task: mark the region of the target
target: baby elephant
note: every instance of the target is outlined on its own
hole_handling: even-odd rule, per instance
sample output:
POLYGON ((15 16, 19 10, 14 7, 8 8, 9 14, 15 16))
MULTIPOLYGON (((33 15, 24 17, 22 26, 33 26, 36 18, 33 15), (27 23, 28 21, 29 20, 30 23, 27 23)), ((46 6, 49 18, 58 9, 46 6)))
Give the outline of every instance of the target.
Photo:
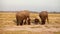
POLYGON ((34 24, 38 24, 39 23, 39 19, 35 18, 34 20, 34 24))

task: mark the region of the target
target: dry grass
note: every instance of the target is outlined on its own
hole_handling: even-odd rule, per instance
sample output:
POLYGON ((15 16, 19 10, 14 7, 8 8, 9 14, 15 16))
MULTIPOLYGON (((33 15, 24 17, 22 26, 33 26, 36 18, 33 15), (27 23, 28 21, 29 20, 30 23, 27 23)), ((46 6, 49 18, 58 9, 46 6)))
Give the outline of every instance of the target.
POLYGON ((54 34, 60 34, 60 32, 54 32, 54 34))
MULTIPOLYGON (((9 13, 5 12, 7 13, 2 12, 2 14, 0 11, 0 28, 2 28, 6 27, 6 25, 10 26, 14 26, 15 25, 16 27, 16 23, 14 21, 16 20, 15 15, 17 13, 9 13)), ((60 14, 49 14, 49 24, 54 25, 59 25, 57 26, 51 26, 55 28, 60 28, 59 24, 60 26, 60 14)), ((2 31, 4 32, 0 32, 2 34, 41 34, 41 32, 36 32, 24 31, 2 31)), ((31 20, 32 18, 31 22, 33 22, 33 19, 36 18, 40 19, 38 15, 39 14, 31 13, 30 16, 31 20)), ((39 26, 37 27, 30 27, 33 28, 42 28, 39 26)), ((45 27, 50 28, 49 26, 45 26, 45 27)), ((58 33, 60 33, 59 31, 58 33)), ((46 23, 47 23, 47 22, 46 21, 46 23)), ((55 34, 56 34, 56 33, 55 32, 55 34)))
POLYGON ((23 30, 19 31, 4 31, 4 33, 2 34, 39 34, 39 32, 32 32, 30 31, 23 30))
MULTIPOLYGON (((15 15, 17 13, 0 13, 0 24, 5 25, 14 25, 17 24, 13 21, 16 20, 15 15), (1 24, 1 22, 2 22, 2 23, 1 24)), ((60 24, 60 14, 49 14, 49 21, 51 24, 56 23, 60 24)), ((38 15, 39 14, 31 13, 30 15, 31 17, 29 18, 33 19, 31 20, 32 22, 35 17, 36 18, 40 19, 38 15)))

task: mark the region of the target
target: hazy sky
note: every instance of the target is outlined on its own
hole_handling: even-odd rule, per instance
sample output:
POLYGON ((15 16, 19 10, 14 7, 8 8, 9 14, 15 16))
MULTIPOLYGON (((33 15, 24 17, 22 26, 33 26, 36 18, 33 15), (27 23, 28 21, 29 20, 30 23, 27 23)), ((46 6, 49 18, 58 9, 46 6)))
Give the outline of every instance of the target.
POLYGON ((44 10, 53 11, 60 11, 60 0, 0 0, 0 10, 3 11, 1 10, 6 11, 18 11, 27 9, 27 10, 40 11, 44 10))

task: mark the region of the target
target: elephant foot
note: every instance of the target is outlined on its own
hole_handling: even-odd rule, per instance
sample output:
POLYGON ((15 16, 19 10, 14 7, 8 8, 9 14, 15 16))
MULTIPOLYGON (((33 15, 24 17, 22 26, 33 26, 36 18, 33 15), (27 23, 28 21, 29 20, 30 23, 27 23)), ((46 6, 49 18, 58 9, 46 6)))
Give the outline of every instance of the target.
POLYGON ((26 22, 24 22, 24 25, 26 25, 26 22))
POLYGON ((19 26, 18 24, 17 26, 19 26))
POLYGON ((46 24, 44 23, 40 24, 42 25, 46 24))
POLYGON ((19 26, 19 23, 17 23, 17 26, 19 26))
POLYGON ((28 25, 30 25, 29 23, 28 25))
POLYGON ((24 23, 20 23, 21 27, 23 24, 24 23))
POLYGON ((37 25, 39 24, 34 24, 37 25))
POLYGON ((24 24, 19 24, 22 26, 24 24))
POLYGON ((33 24, 37 25, 38 23, 37 22, 33 22, 33 24))
POLYGON ((27 24, 30 25, 30 23, 27 24))

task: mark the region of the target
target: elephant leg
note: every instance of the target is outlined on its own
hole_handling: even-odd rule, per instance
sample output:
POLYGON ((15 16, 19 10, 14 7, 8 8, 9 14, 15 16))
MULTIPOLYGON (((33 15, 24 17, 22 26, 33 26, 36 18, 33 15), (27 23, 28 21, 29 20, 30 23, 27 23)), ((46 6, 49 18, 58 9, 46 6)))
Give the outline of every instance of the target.
POLYGON ((23 20, 21 20, 20 23, 20 25, 23 25, 23 20))
POLYGON ((24 21, 24 25, 26 25, 26 18, 24 21))
POLYGON ((17 22, 17 27, 19 24, 19 22, 17 22))
POLYGON ((32 24, 30 22, 30 18, 27 19, 28 25, 32 24))
POLYGON ((17 27, 19 24, 19 20, 17 18, 17 27))
POLYGON ((44 25, 45 24, 45 20, 44 22, 43 19, 41 24, 44 25))

